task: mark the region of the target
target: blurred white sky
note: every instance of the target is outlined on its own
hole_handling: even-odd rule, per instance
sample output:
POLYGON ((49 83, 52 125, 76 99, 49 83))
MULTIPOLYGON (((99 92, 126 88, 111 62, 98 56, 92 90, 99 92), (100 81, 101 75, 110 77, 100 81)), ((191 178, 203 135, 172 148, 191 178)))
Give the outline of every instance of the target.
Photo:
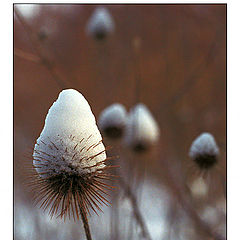
POLYGON ((21 12, 24 17, 28 18, 32 18, 38 14, 40 9, 40 6, 36 4, 18 4, 14 7, 17 7, 21 12))

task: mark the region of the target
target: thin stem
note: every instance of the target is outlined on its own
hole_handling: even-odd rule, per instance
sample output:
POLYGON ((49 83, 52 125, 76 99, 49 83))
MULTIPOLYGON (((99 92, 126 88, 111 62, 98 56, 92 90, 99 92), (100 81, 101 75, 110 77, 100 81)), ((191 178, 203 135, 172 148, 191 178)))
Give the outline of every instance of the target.
MULTIPOLYGON (((66 88, 66 81, 62 76, 57 69, 53 64, 51 60, 47 57, 47 53, 43 47, 42 47, 41 43, 33 32, 31 28, 26 22, 20 11, 15 7, 14 9, 14 13, 15 13, 18 19, 22 25, 24 29, 28 35, 38 56, 41 61, 40 62, 47 68, 49 72, 52 76, 60 88, 66 88)), ((17 52, 18 54, 20 53, 18 52, 17 52)), ((21 54, 23 57, 22 53, 21 54)))
POLYGON ((87 240, 92 240, 90 229, 88 222, 87 216, 85 211, 81 208, 80 209, 81 216, 84 226, 84 228, 87 240))
POLYGON ((20 49, 16 48, 14 48, 14 55, 15 55, 24 59, 30 61, 37 63, 41 62, 40 61, 39 57, 36 56, 30 53, 28 53, 20 49))
POLYGON ((192 205, 190 204, 185 200, 181 199, 180 203, 185 210, 188 215, 193 219, 197 226, 198 226, 215 240, 225 240, 225 237, 224 237, 220 235, 216 232, 212 231, 212 230, 208 225, 208 224, 203 221, 198 215, 192 205))
POLYGON ((181 182, 178 182, 171 173, 171 171, 169 171, 170 173, 170 177, 172 181, 172 183, 171 187, 173 191, 175 194, 175 198, 177 198, 179 202, 183 209, 186 213, 193 221, 198 228, 207 234, 215 240, 226 240, 226 238, 220 235, 216 232, 212 230, 210 226, 204 221, 200 218, 191 202, 191 200, 187 193, 185 191, 183 187, 182 185, 181 187, 181 182))
POLYGON ((141 227, 142 233, 143 238, 146 239, 151 240, 151 237, 148 230, 146 225, 144 221, 138 206, 136 197, 135 196, 131 190, 131 189, 124 180, 124 179, 120 177, 119 179, 119 183, 121 187, 122 187, 126 194, 129 198, 131 202, 133 210, 134 216, 140 227, 141 227))
POLYGON ((216 41, 216 39, 221 39, 218 34, 221 34, 221 29, 220 31, 218 30, 215 35, 215 37, 210 46, 208 52, 204 55, 199 63, 194 68, 187 77, 184 78, 187 79, 183 82, 182 86, 179 87, 172 96, 167 99, 168 100, 161 105, 160 104, 159 110, 162 114, 165 111, 169 111, 170 106, 171 107, 181 99, 185 94, 189 92, 189 91, 196 83, 200 78, 202 73, 205 73, 210 64, 211 64, 216 56, 215 52, 218 52, 219 46, 221 46, 221 41, 216 41))
POLYGON ((118 240, 119 238, 119 196, 117 192, 116 191, 115 195, 112 200, 113 204, 112 208, 111 209, 111 239, 113 239, 118 240))
POLYGON ((134 52, 134 56, 135 74, 135 104, 139 103, 140 102, 140 98, 141 82, 140 64, 140 53, 139 55, 140 50, 141 40, 140 38, 136 38, 135 40, 134 38, 133 46, 135 51, 134 52))

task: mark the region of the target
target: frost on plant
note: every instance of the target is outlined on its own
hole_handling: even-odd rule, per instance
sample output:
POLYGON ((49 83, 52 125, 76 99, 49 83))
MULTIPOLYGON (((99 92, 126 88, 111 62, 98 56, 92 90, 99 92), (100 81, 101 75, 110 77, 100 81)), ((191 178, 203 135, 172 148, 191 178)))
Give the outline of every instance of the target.
POLYGON ((96 8, 88 22, 86 31, 87 31, 88 34, 99 40, 104 39, 106 36, 114 31, 114 22, 109 12, 106 8, 102 7, 97 7, 99 8, 96 8))
POLYGON ((125 129, 127 119, 127 115, 125 107, 121 104, 116 103, 111 105, 102 111, 99 117, 99 121, 98 121, 100 129, 106 136, 113 139, 117 139, 122 137, 125 129))
POLYGON ((33 165, 37 172, 36 176, 33 180, 33 187, 37 190, 36 201, 41 203, 41 207, 48 208, 51 216, 56 214, 62 217, 67 215, 79 218, 79 211, 88 212, 90 207, 92 210, 99 209, 98 203, 105 203, 108 201, 101 195, 105 193, 106 184, 102 182, 103 179, 108 178, 108 174, 104 172, 108 168, 105 164, 106 158, 105 148, 102 142, 102 138, 96 124, 95 118, 87 101, 78 91, 71 89, 61 91, 58 98, 54 103, 49 110, 46 118, 44 127, 35 145, 33 156, 33 165))
POLYGON ((129 114, 127 124, 126 134, 125 139, 125 143, 137 152, 141 152, 146 150, 157 142, 159 138, 160 134, 160 130, 157 123, 151 113, 148 109, 144 104, 138 104, 133 108, 132 108, 129 114))
POLYGON ((206 169, 210 168, 215 165, 217 161, 217 157, 219 154, 219 149, 217 145, 213 136, 209 133, 203 133, 195 139, 192 144, 190 148, 189 155, 197 164, 201 169, 206 169))

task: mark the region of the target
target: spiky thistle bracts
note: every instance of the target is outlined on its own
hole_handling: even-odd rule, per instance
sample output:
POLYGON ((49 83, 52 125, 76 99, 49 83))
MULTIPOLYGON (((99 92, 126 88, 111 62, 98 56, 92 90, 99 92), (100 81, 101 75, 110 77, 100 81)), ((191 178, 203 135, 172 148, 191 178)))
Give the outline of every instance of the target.
POLYGON ((127 120, 127 113, 125 108, 122 104, 116 103, 114 103, 103 110, 100 115, 99 118, 98 124, 100 129, 104 135, 112 139, 120 139, 123 135, 124 134, 127 120))
POLYGON ((48 209, 51 216, 56 215, 62 217, 67 216, 79 219, 80 212, 85 215, 90 214, 90 209, 96 212, 100 209, 99 205, 108 204, 108 200, 103 196, 107 194, 106 190, 112 188, 103 181, 108 180, 111 175, 105 171, 111 167, 104 164, 109 159, 106 155, 106 150, 103 144, 101 135, 96 125, 95 118, 88 103, 80 93, 72 89, 61 91, 57 100, 49 110, 48 114, 45 121, 45 125, 35 145, 33 156, 33 165, 36 171, 33 177, 32 184, 36 192, 36 201, 44 210, 48 209))
POLYGON ((219 149, 217 145, 213 136, 209 133, 203 133, 195 139, 192 144, 189 151, 189 156, 193 159, 200 169, 206 170, 211 168, 215 165, 216 165, 218 159, 217 158, 219 154, 219 149))

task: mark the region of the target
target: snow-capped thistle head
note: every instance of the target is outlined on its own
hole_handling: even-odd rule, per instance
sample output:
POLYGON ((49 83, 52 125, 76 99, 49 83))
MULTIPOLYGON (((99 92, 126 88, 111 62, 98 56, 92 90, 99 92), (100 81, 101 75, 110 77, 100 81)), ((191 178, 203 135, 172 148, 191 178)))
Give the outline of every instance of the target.
POLYGON ((100 114, 98 124, 100 129, 103 133, 106 136, 113 139, 117 139, 122 137, 125 129, 127 118, 127 113, 125 108, 122 104, 116 103, 115 103, 104 109, 100 114))
POLYGON ((87 32, 87 34, 92 35, 95 39, 100 40, 104 39, 107 35, 112 33, 114 30, 114 22, 111 15, 107 9, 103 7, 97 7, 91 16, 88 22, 86 30, 87 32))
POLYGON ((217 162, 217 158, 219 154, 219 149, 217 145, 213 136, 209 133, 203 133, 195 139, 192 144, 190 148, 189 155, 197 164, 201 169, 208 169, 215 165, 217 162))
POLYGON ((103 172, 108 168, 105 164, 106 158, 105 148, 102 142, 102 138, 96 124, 95 118, 88 103, 81 93, 72 89, 62 90, 57 99, 50 108, 46 117, 44 127, 35 145, 33 153, 33 165, 36 170, 36 177, 33 181, 33 185, 37 191, 37 201, 42 203, 41 207, 47 208, 51 207, 49 212, 52 216, 58 212, 60 216, 71 215, 75 218, 75 214, 79 219, 79 211, 87 212, 89 207, 95 211, 94 207, 98 207, 95 202, 100 200, 105 203, 106 199, 101 194, 106 192, 103 189, 105 185, 100 181, 108 176, 103 172))
POLYGON ((160 130, 157 123, 151 113, 148 109, 144 104, 137 104, 136 106, 131 109, 129 114, 128 117, 126 131, 125 139, 125 143, 136 152, 141 152, 146 150, 157 142, 159 138, 160 134, 160 130))

